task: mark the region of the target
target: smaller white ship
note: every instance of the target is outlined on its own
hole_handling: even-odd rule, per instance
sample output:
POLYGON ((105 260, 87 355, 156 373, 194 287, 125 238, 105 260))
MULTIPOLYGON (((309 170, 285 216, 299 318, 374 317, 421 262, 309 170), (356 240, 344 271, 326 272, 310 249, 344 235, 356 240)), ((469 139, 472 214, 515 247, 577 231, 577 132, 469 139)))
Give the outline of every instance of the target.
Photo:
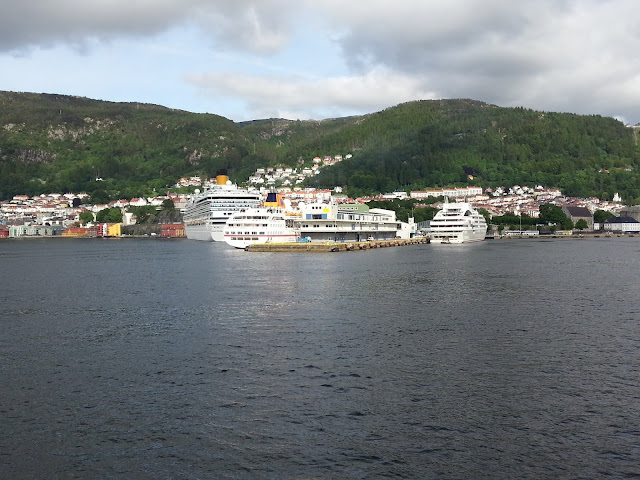
POLYGON ((283 203, 281 198, 276 197, 275 193, 269 193, 264 207, 246 209, 231 216, 227 221, 223 230, 224 241, 231 246, 239 249, 243 249, 252 244, 271 243, 285 243, 298 242, 300 235, 299 229, 295 225, 295 220, 300 218, 282 207, 283 203))
POLYGON ((430 243, 446 243, 457 244, 480 241, 484 240, 487 232, 487 225, 485 217, 472 207, 470 203, 449 203, 446 198, 442 209, 437 213, 431 221, 430 226, 430 243))

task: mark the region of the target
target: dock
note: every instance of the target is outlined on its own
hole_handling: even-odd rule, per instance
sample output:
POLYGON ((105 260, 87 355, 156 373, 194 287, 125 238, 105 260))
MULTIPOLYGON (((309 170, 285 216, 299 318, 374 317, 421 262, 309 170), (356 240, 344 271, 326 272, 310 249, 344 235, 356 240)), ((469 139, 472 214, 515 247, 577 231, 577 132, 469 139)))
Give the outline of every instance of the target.
POLYGON ((246 251, 255 252, 315 252, 319 253, 326 252, 334 252, 357 251, 373 249, 423 244, 429 243, 429 239, 425 237, 417 237, 410 239, 401 239, 336 243, 338 242, 276 243, 252 244, 245 248, 246 251))

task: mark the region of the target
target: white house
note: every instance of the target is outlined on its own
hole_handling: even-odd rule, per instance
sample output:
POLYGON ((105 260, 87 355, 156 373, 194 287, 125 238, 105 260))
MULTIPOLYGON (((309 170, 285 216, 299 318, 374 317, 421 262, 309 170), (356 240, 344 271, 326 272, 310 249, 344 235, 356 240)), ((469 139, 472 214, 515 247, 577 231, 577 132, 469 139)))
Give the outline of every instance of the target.
POLYGON ((640 233, 640 223, 635 219, 631 217, 622 217, 610 217, 605 220, 604 225, 604 230, 617 233, 640 233))

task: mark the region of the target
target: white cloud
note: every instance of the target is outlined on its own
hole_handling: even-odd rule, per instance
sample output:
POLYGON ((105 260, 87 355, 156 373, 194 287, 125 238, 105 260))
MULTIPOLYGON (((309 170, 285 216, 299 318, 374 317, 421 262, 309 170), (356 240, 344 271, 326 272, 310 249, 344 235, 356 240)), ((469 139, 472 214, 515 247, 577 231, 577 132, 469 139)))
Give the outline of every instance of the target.
MULTIPOLYGON (((35 52, 67 46, 86 56, 99 55, 100 46, 159 42, 167 54, 157 71, 170 71, 175 64, 175 78, 186 78, 185 90, 193 91, 192 84, 216 97, 219 103, 206 105, 208 112, 224 102, 221 93, 244 103, 242 116, 253 113, 296 112, 301 116, 336 115, 374 111, 402 101, 423 98, 472 98, 500 105, 617 116, 640 122, 640 55, 640 2, 636 0, 453 0, 446 2, 431 0, 322 0, 93 0, 34 0, 0 3, 0 59, 18 54, 37 62, 35 52), (168 44, 165 39, 188 31, 189 43, 168 44)), ((174 106, 177 98, 174 82, 164 87, 174 106)), ((9 72, 13 82, 18 82, 20 72, 9 72)), ((161 92, 164 80, 158 77, 156 91, 161 92)), ((162 92, 155 103, 166 104, 162 92)), ((38 82, 47 84, 45 75, 38 82)))
POLYGON ((233 72, 204 73, 187 75, 186 80, 190 83, 205 91, 207 95, 214 97, 234 97, 243 99, 249 106, 254 118, 281 117, 285 116, 284 111, 298 119, 320 118, 332 116, 332 112, 349 112, 345 114, 360 114, 382 109, 395 104, 416 99, 433 98, 434 94, 422 88, 423 80, 419 77, 395 73, 387 69, 376 69, 365 74, 354 76, 339 76, 322 79, 311 80, 304 78, 247 75, 233 72))
POLYGON ((446 2, 405 1, 396 3, 392 8, 384 0, 372 0, 358 13, 358 4, 327 0, 322 3, 323 10, 342 33, 340 41, 349 65, 360 72, 379 65, 407 74, 429 75, 428 89, 445 98, 469 97, 505 105, 528 105, 534 108, 559 109, 585 113, 622 114, 640 119, 640 95, 632 82, 640 68, 640 3, 635 0, 545 0, 523 0, 516 2, 477 0, 457 0, 446 2))

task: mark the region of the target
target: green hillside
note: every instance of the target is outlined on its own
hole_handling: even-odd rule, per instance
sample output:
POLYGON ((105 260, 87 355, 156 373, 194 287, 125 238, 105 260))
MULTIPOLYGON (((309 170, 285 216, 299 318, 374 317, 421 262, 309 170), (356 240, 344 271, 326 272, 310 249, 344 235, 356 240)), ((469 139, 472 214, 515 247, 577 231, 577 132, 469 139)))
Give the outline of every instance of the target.
POLYGON ((242 183, 258 167, 281 165, 302 166, 316 156, 352 153, 354 157, 324 170, 311 180, 315 187, 346 186, 352 194, 456 185, 478 184, 483 186, 543 184, 562 188, 568 195, 610 197, 618 191, 625 200, 640 198, 640 152, 633 130, 610 118, 534 111, 520 108, 502 108, 471 100, 410 101, 371 115, 314 121, 294 121, 274 119, 237 123, 216 115, 191 113, 148 104, 105 102, 72 96, 0 92, 0 200, 21 193, 30 195, 53 192, 104 190, 113 197, 131 197, 163 191, 180 177, 194 175, 213 176, 220 169, 227 169, 232 179, 242 183))
POLYGON ((362 139, 362 148, 352 162, 346 162, 325 171, 314 180, 320 185, 347 184, 354 189, 388 191, 397 187, 410 187, 414 189, 452 185, 510 186, 515 184, 528 185, 538 184, 560 187, 567 195, 611 197, 617 190, 625 198, 640 196, 640 152, 633 130, 612 118, 532 111, 520 108, 501 108, 470 100, 414 101, 369 116, 365 122, 345 129, 342 133, 362 139))

